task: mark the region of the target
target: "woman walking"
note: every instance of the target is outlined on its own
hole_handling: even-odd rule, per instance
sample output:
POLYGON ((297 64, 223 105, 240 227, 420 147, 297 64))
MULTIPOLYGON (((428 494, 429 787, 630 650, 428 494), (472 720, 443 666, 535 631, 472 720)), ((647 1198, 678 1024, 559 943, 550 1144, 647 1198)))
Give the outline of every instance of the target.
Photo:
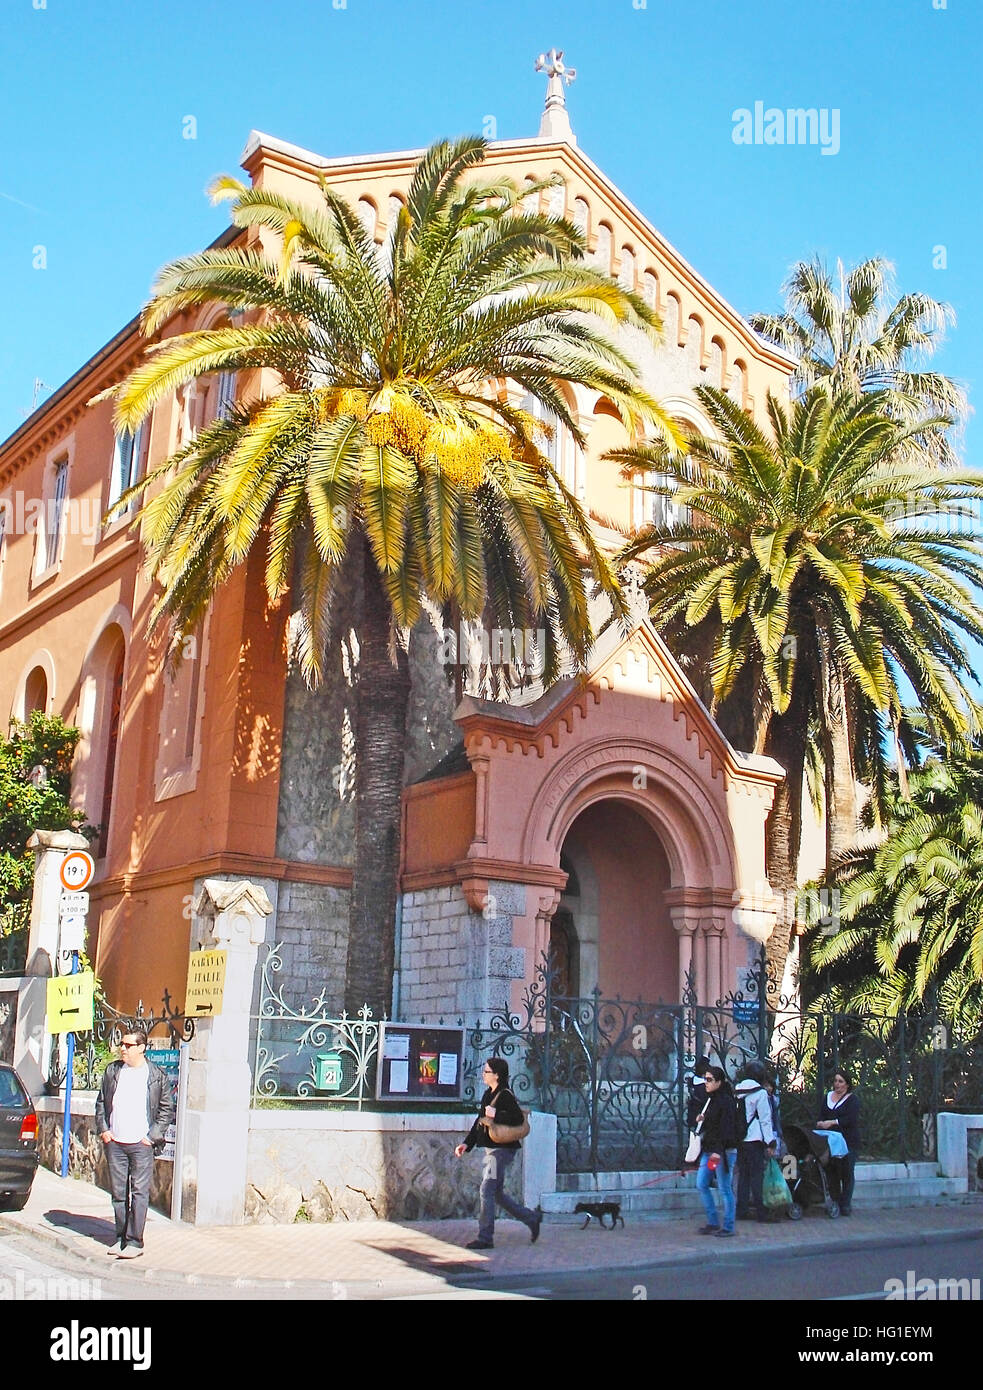
POLYGON ((508 1063, 502 1058, 490 1058, 482 1069, 486 1089, 482 1097, 477 1118, 465 1140, 456 1146, 454 1153, 459 1158, 476 1147, 484 1150, 481 1186, 478 1238, 468 1243, 466 1248, 476 1250, 491 1250, 494 1245, 495 1208, 497 1203, 510 1215, 526 1224, 531 1234, 531 1244, 538 1240, 542 1219, 542 1210, 531 1211, 512 1199, 504 1190, 505 1177, 520 1148, 519 1140, 496 1144, 488 1130, 492 1124, 520 1128, 525 1117, 509 1087, 508 1063))
POLYGON ((709 1066, 703 1078, 708 1098, 702 1116, 700 1128, 701 1152, 697 1177, 697 1185, 707 1218, 705 1225, 699 1229, 699 1234, 730 1237, 734 1235, 735 1213, 736 1206, 733 1181, 737 1158, 736 1104, 726 1074, 721 1067, 709 1066), (722 1198, 723 1210, 720 1214, 710 1184, 715 1172, 717 1180, 717 1188, 722 1198))

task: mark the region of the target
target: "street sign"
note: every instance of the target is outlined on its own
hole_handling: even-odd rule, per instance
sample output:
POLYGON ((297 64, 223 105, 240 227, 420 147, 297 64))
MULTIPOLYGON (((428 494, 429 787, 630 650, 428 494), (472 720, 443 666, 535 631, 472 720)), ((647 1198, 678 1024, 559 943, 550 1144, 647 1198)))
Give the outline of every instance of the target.
POLYGON ((94 986, 94 974, 90 970, 76 974, 49 978, 47 982, 47 1012, 46 1031, 50 1034, 85 1031, 90 1031, 93 1026, 94 986))
POLYGON ((222 1011, 227 954, 226 950, 205 950, 190 953, 185 999, 185 1014, 189 1017, 217 1017, 222 1011))
POLYGON ((86 919, 84 915, 74 915, 61 918, 60 929, 60 954, 84 951, 85 947, 86 919))
POLYGON ((63 859, 59 872, 60 881, 63 888, 71 892, 83 890, 91 880, 94 872, 94 862, 91 856, 85 851, 72 851, 63 859))
POLYGON ((59 913, 62 918, 79 915, 84 917, 89 909, 90 901, 88 892, 81 892, 63 891, 59 903, 59 913))

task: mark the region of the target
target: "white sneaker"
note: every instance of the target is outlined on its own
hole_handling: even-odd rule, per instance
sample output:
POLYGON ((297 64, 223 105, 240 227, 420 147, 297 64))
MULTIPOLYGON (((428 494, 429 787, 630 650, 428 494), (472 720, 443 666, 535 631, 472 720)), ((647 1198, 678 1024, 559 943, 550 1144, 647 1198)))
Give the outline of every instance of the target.
POLYGON ((144 1252, 144 1248, 134 1245, 127 1245, 120 1251, 119 1258, 124 1259, 133 1259, 143 1256, 144 1252))
POLYGON ((123 1252, 123 1247, 121 1241, 117 1240, 115 1244, 114 1244, 105 1251, 106 1255, 110 1257, 120 1257, 123 1252))

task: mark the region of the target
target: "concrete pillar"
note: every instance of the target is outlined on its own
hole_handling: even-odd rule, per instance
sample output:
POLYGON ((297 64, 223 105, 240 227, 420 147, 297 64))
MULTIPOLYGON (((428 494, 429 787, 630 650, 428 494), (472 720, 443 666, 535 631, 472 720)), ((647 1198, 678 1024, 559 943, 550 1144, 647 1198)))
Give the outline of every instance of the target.
POLYGON ((194 906, 192 948, 226 950, 227 958, 222 1013, 216 1018, 198 1018, 190 1055, 186 1112, 180 1119, 184 1135, 181 1183, 181 1218, 199 1225, 243 1225, 252 1077, 249 1063, 250 1021, 259 946, 266 937, 266 920, 274 908, 264 888, 248 881, 205 880, 194 906))

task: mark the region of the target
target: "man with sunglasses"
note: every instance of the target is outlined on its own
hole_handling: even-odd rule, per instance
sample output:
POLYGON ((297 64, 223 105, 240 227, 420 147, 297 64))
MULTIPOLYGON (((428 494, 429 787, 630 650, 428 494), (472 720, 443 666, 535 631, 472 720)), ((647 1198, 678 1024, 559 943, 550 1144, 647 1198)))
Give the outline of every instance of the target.
POLYGON ((96 1126, 106 1150, 114 1212, 116 1240, 106 1254, 129 1260, 143 1255, 145 1227, 155 1152, 163 1147, 167 1128, 175 1119, 175 1108, 170 1077, 146 1058, 147 1034, 137 1029, 127 1031, 120 1042, 121 1060, 110 1063, 104 1075, 96 1105, 96 1126))

